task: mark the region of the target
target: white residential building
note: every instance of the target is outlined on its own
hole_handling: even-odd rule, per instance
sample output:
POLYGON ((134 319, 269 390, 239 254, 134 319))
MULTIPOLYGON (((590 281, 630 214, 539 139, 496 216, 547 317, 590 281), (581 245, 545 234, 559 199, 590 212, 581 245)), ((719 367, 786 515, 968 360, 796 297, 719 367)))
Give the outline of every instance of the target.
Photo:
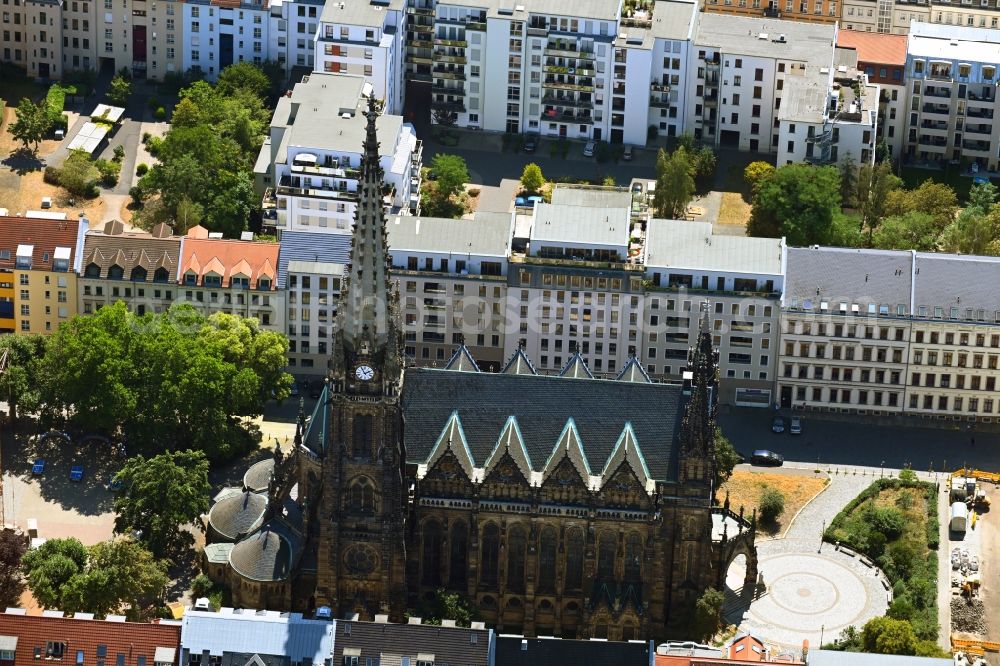
MULTIPOLYGON (((361 76, 312 73, 295 86, 294 90, 279 100, 271 124, 270 133, 260 151, 255 168, 255 184, 264 197, 265 224, 280 230, 300 230, 350 234, 358 197, 358 178, 365 135, 367 98, 372 94, 371 85, 361 76)), ((394 212, 418 210, 421 146, 411 125, 405 124, 400 116, 383 113, 377 121, 381 166, 391 193, 386 195, 386 202, 394 212)))
POLYGON ((331 0, 323 6, 318 30, 315 36, 315 49, 314 68, 315 72, 339 73, 363 76, 372 87, 376 96, 386 101, 386 113, 401 114, 403 110, 404 92, 403 78, 405 49, 404 44, 406 17, 403 0, 331 0))
POLYGON ((288 71, 298 68, 312 71, 314 63, 315 37, 318 29, 318 18, 323 9, 324 0, 270 0, 269 8, 271 40, 269 46, 269 59, 280 64, 288 71))
POLYGON ((183 9, 183 71, 198 67, 206 79, 214 81, 225 67, 238 62, 249 62, 259 65, 269 58, 270 30, 271 25, 269 8, 264 0, 188 0, 180 5, 183 9))

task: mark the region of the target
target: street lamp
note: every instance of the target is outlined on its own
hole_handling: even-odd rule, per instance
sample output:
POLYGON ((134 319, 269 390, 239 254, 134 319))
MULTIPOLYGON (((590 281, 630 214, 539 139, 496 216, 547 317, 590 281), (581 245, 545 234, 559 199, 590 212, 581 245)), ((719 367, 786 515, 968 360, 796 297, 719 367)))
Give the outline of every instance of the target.
POLYGON ((885 462, 883 459, 880 464, 880 478, 884 478, 884 468, 885 462))
POLYGON ((819 545, 818 553, 822 552, 823 539, 825 532, 825 518, 822 522, 822 526, 819 545))

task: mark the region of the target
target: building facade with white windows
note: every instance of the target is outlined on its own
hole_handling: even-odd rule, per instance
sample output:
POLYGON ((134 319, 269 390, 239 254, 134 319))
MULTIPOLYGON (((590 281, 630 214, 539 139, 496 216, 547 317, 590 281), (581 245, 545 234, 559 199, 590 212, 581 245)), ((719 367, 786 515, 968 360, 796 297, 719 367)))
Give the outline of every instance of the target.
POLYGON ((269 46, 272 40, 270 33, 271 22, 269 9, 265 0, 187 0, 183 3, 184 35, 183 64, 185 72, 196 67, 207 80, 214 81, 225 67, 235 63, 248 62, 259 66, 270 57, 269 46))

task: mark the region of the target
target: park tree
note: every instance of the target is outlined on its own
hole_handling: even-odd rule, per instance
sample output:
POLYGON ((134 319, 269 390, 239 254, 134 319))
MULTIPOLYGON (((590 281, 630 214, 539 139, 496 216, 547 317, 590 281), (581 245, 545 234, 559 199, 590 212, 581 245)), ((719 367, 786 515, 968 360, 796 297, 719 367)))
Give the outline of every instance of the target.
POLYGON ((871 246, 874 232, 884 217, 889 194, 902 186, 902 180, 893 173, 891 162, 886 161, 872 165, 866 164, 859 168, 856 183, 856 192, 854 196, 855 205, 860 215, 861 228, 867 231, 868 237, 868 245, 871 246))
POLYGON ((454 620, 459 627, 469 627, 474 616, 474 612, 470 605, 460 594, 442 589, 437 589, 431 599, 425 599, 415 613, 421 617, 424 624, 440 625, 442 620, 454 620))
POLYGON ((724 593, 714 588, 708 588, 696 602, 691 619, 691 633, 696 640, 703 641, 708 640, 718 631, 721 620, 721 614, 724 602, 724 593))
POLYGON ((270 94, 272 85, 267 75, 262 68, 248 62, 238 62, 225 67, 220 74, 216 86, 217 92, 221 95, 230 95, 240 91, 244 91, 263 100, 270 94))
POLYGON ((536 163, 530 163, 524 166, 520 181, 523 190, 530 193, 536 193, 540 191, 545 182, 541 169, 536 163))
POLYGON ((915 189, 897 189, 889 192, 886 198, 885 213, 889 216, 898 216, 913 212, 922 212, 928 214, 932 217, 939 232, 954 221, 958 208, 957 196, 954 190, 949 186, 927 179, 915 189))
POLYGON ((132 84, 126 72, 120 72, 112 78, 107 94, 108 99, 114 106, 124 107, 132 93, 132 84))
POLYGON ((40 102, 36 104, 27 98, 22 98, 15 111, 16 119, 8 128, 12 136, 23 144, 24 150, 29 150, 29 144, 31 152, 36 152, 40 143, 51 128, 52 124, 45 101, 40 102))
POLYGON ((174 128, 189 127, 196 127, 200 122, 200 114, 196 105, 189 99, 185 98, 180 100, 174 108, 171 118, 171 125, 174 128))
POLYGON ((966 209, 973 208, 986 212, 990 210, 1000 197, 1000 190, 990 181, 979 183, 975 183, 970 189, 969 195, 967 200, 966 209))
POLYGON ((164 453, 147 459, 133 457, 115 477, 122 482, 123 491, 115 498, 114 507, 116 513, 115 530, 119 533, 133 533, 157 555, 161 557, 192 542, 192 536, 184 527, 197 521, 198 517, 209 510, 210 485, 208 481, 209 462, 202 451, 188 451, 164 453))
POLYGON ((935 219, 931 214, 919 211, 909 211, 905 213, 884 218, 872 235, 871 246, 880 249, 887 249, 929 251, 936 251, 940 230, 935 219))
POLYGON ((716 427, 715 432, 714 451, 715 449, 715 478, 714 487, 719 488, 729 479, 736 464, 740 463, 740 457, 730 441, 723 433, 720 427, 716 427))
POLYGON ((671 219, 682 218, 687 207, 694 195, 695 187, 693 175, 693 171, 687 150, 683 146, 679 147, 669 154, 662 148, 658 154, 656 168, 657 173, 654 197, 654 207, 657 217, 671 219))
POLYGON ((96 185, 101 176, 101 172, 95 164, 88 153, 82 150, 71 150, 69 155, 57 171, 59 185, 75 196, 91 198, 97 196, 99 192, 96 185))
POLYGON ((8 404, 11 427, 16 428, 19 410, 23 406, 32 412, 38 404, 37 384, 34 380, 35 366, 44 355, 45 345, 45 336, 24 334, 0 336, 0 354, 7 354, 7 368, 0 377, 0 395, 8 404))
POLYGON ((462 191, 464 184, 470 179, 465 159, 457 155, 443 154, 438 153, 432 158, 431 168, 436 177, 435 193, 437 198, 446 200, 462 191))
POLYGON ((762 182, 754 200, 751 217, 747 229, 748 235, 760 237, 785 237, 789 246, 800 246, 828 242, 835 213, 840 208, 839 176, 835 167, 817 167, 804 164, 792 164, 778 167, 772 175, 762 182))
POLYGON ((22 559, 22 568, 33 596, 45 608, 62 608, 62 589, 73 577, 82 573, 87 561, 87 550, 79 540, 74 538, 62 539, 47 539, 41 546, 26 553, 22 559))
POLYGON ((977 206, 970 206, 963 210, 942 232, 939 239, 939 245, 943 251, 972 255, 1000 256, 1000 204, 993 204, 987 212, 977 206))
POLYGON ((775 167, 767 161, 758 160, 748 164, 744 171, 744 180, 750 186, 752 196, 756 196, 756 193, 762 182, 768 178, 775 171, 775 167))
POLYGON ((773 525, 785 510, 785 497, 781 491, 771 486, 767 486, 762 490, 759 502, 759 510, 762 522, 773 525))
POLYGON ((7 607, 15 607, 20 605, 20 596, 24 587, 24 582, 21 572, 21 566, 22 560, 28 548, 28 540, 26 536, 12 529, 0 527, 0 570, 0 605, 7 607))
POLYGON ((909 622, 886 617, 877 617, 868 621, 864 626, 861 633, 861 640, 864 651, 869 653, 903 655, 915 655, 917 640, 912 626, 909 622))
POLYGON ((852 155, 848 154, 839 163, 839 171, 840 181, 839 186, 842 205, 849 208, 854 208, 858 204, 855 198, 858 179, 858 167, 852 155))

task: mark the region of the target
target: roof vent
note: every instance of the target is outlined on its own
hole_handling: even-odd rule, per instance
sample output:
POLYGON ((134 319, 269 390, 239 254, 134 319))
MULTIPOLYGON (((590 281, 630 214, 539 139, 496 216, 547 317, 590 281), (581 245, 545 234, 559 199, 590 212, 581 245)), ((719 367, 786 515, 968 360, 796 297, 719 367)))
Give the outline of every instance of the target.
POLYGON ((785 34, 781 34, 777 37, 776 41, 780 43, 786 43, 787 39, 785 34))
POLYGON ((413 625, 418 625, 422 624, 422 618, 413 616, 408 617, 408 624, 413 625))
POLYGON ((768 38, 768 34, 763 32, 762 32, 758 34, 757 38, 760 40, 767 40, 768 38))
POLYGON ((376 614, 374 617, 374 623, 388 624, 388 614, 376 614))

